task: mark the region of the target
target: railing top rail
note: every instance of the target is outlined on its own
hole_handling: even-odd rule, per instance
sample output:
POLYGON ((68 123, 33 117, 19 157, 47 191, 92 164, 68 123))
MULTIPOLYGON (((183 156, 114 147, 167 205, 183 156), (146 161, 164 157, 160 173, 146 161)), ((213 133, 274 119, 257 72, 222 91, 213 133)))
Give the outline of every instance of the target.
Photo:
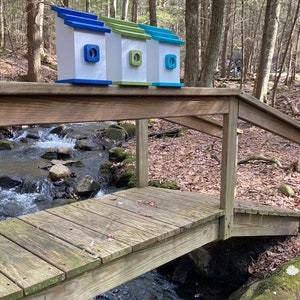
POLYGON ((0 82, 1 120, 0 125, 37 124, 41 124, 52 121, 52 123, 63 122, 75 122, 120 119, 162 118, 214 114, 228 114, 228 102, 233 97, 239 99, 239 118, 300 144, 300 123, 277 110, 259 101, 255 98, 237 89, 227 88, 204 88, 190 87, 180 88, 125 86, 109 86, 81 85, 46 83, 0 82), (1 96, 10 98, 10 102, 6 100, 1 101, 1 96), (47 116, 55 111, 55 113, 43 120, 42 115, 47 116), (80 112, 84 107, 89 113, 80 112), (43 100, 38 103, 38 96, 43 100), (201 106, 196 102, 201 100, 201 106), (45 107, 46 102, 50 108, 45 107), (98 108, 101 103, 102 109, 98 108))

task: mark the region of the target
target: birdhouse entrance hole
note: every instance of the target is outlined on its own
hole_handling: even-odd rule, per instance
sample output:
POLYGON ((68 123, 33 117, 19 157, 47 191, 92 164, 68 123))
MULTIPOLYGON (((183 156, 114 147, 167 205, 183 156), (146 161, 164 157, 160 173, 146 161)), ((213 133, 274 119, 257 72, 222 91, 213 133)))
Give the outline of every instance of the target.
POLYGON ((167 69, 175 69, 177 65, 177 60, 176 55, 172 54, 167 54, 165 58, 165 65, 167 69))
POLYGON ((91 62, 95 63, 100 61, 100 47, 98 45, 86 44, 84 47, 84 58, 86 62, 91 62))
POLYGON ((138 50, 131 50, 129 53, 129 62, 132 67, 137 67, 142 65, 142 52, 138 50))

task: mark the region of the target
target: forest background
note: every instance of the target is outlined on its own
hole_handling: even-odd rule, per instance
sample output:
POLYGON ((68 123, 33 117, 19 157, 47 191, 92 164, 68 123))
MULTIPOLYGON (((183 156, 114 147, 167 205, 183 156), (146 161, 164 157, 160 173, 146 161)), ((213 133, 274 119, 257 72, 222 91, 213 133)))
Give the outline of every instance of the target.
MULTIPOLYGON (((71 8, 135 22, 146 23, 172 29, 182 39, 187 41, 181 51, 182 79, 186 86, 204 86, 225 87, 232 86, 242 89, 268 104, 273 106, 299 120, 300 114, 300 99, 298 95, 299 81, 299 63, 300 30, 299 11, 300 1, 280 0, 105 0, 59 0, 55 1, 41 0, 0 0, 0 80, 31 81, 55 81, 55 70, 46 79, 45 66, 50 70, 56 69, 56 53, 54 19, 54 13, 50 10, 51 5, 65 6, 71 8)), ((290 153, 279 150, 288 145, 282 139, 271 137, 262 130, 250 128, 245 123, 243 129, 249 131, 239 139, 241 155, 252 155, 255 149, 252 141, 259 141, 259 151, 276 156, 276 161, 283 161, 286 166, 293 165, 295 170, 287 172, 276 164, 270 167, 263 162, 252 166, 240 168, 238 172, 238 196, 244 199, 252 199, 266 204, 284 206, 294 209, 300 209, 300 180, 297 153, 299 158, 299 146, 290 144, 290 153), (279 193, 276 186, 284 182, 291 183, 295 188, 295 197, 287 197, 279 193)), ((150 163, 150 176, 164 177, 167 170, 182 189, 191 189, 202 191, 216 192, 219 185, 214 176, 214 169, 219 173, 218 153, 219 143, 206 137, 200 136, 208 145, 201 148, 202 156, 185 148, 185 146, 195 145, 195 149, 199 149, 197 134, 185 134, 184 140, 174 140, 171 145, 155 141, 151 141, 149 150, 162 167, 154 171, 150 163), (176 164, 167 157, 172 150, 173 154, 177 146, 185 162, 187 155, 194 160, 199 159, 204 168, 201 176, 188 170, 188 177, 181 178, 185 166, 176 164)), ((261 266, 269 270, 286 259, 299 255, 300 241, 299 237, 285 243, 285 253, 279 250, 277 264, 273 256, 269 264, 261 266)))

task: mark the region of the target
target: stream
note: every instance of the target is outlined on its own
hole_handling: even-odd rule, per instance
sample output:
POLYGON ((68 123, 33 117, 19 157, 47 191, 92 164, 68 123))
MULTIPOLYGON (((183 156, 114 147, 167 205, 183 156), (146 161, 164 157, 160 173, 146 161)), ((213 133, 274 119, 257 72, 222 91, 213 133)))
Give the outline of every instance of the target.
MULTIPOLYGON (((51 133, 56 126, 26 127, 14 130, 12 136, 5 138, 14 143, 13 149, 0 151, 0 179, 8 176, 16 181, 16 186, 8 188, 0 184, 0 220, 8 218, 31 213, 65 203, 52 194, 53 185, 49 183, 47 166, 49 165, 49 159, 42 158, 43 154, 51 149, 60 148, 72 148, 72 160, 80 160, 81 164, 73 168, 78 178, 87 175, 91 175, 97 178, 100 166, 107 158, 107 151, 96 149, 92 151, 83 151, 75 148, 76 139, 93 135, 100 127, 105 126, 98 123, 88 123, 84 124, 68 124, 70 134, 62 136, 51 133)), ((234 289, 223 285, 207 281, 201 278, 193 268, 192 261, 187 260, 182 264, 175 261, 140 276, 126 283, 92 299, 97 300, 105 299, 112 300, 166 300, 213 299, 218 300, 226 299, 234 289), (185 266, 179 268, 179 265, 185 266)), ((104 185, 96 196, 101 195, 109 192, 104 185)))

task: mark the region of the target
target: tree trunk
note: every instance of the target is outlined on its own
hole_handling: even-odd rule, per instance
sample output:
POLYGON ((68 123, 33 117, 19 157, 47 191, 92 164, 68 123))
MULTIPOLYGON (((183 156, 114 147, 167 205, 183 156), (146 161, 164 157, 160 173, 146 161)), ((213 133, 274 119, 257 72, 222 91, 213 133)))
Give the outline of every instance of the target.
POLYGON ((149 0, 149 9, 150 21, 150 25, 157 26, 157 22, 156 9, 156 0, 149 0))
POLYGON ((69 7, 69 0, 63 0, 63 6, 65 7, 69 7))
POLYGON ((223 27, 224 12, 225 4, 225 0, 212 0, 212 14, 210 30, 209 37, 204 57, 203 66, 201 71, 200 82, 200 86, 205 87, 213 87, 213 79, 215 68, 216 63, 218 58, 220 44, 223 27))
POLYGON ((223 38, 222 57, 221 73, 221 77, 224 78, 226 77, 226 70, 227 58, 228 40, 230 26, 231 20, 232 4, 232 0, 229 0, 226 4, 226 16, 224 32, 223 38))
POLYGON ((185 17, 186 27, 186 47, 185 68, 184 81, 186 86, 197 86, 198 82, 199 72, 199 0, 191 0, 186 2, 186 13, 185 17))
POLYGON ((5 44, 5 34, 4 17, 4 4, 3 0, 0 0, 0 48, 4 48, 5 44))
POLYGON ((91 9, 91 1, 90 0, 86 0, 86 12, 90 13, 91 9))
POLYGON ((261 101, 267 102, 267 97, 269 78, 272 64, 272 60, 274 52, 277 31, 278 25, 278 21, 280 10, 280 0, 267 0, 267 4, 265 14, 265 18, 263 34, 260 54, 259 65, 256 78, 254 91, 253 95, 261 101))
POLYGON ((128 9, 129 1, 127 0, 123 0, 122 8, 122 12, 121 19, 123 20, 127 20, 128 18, 128 9))
POLYGON ((276 93, 280 78, 282 74, 286 59, 291 42, 291 41, 296 24, 299 16, 298 17, 300 6, 300 1, 298 1, 298 2, 292 25, 289 33, 289 37, 287 42, 286 45, 285 51, 284 51, 282 60, 279 72, 276 76, 272 90, 272 106, 275 107, 276 101, 276 93))
POLYGON ((42 81, 41 72, 41 46, 40 23, 40 0, 27 0, 26 12, 27 14, 27 30, 28 52, 28 72, 27 76, 29 81, 36 82, 42 81))
POLYGON ((137 22, 137 15, 138 5, 138 1, 136 0, 132 0, 131 13, 131 21, 135 23, 137 22))

